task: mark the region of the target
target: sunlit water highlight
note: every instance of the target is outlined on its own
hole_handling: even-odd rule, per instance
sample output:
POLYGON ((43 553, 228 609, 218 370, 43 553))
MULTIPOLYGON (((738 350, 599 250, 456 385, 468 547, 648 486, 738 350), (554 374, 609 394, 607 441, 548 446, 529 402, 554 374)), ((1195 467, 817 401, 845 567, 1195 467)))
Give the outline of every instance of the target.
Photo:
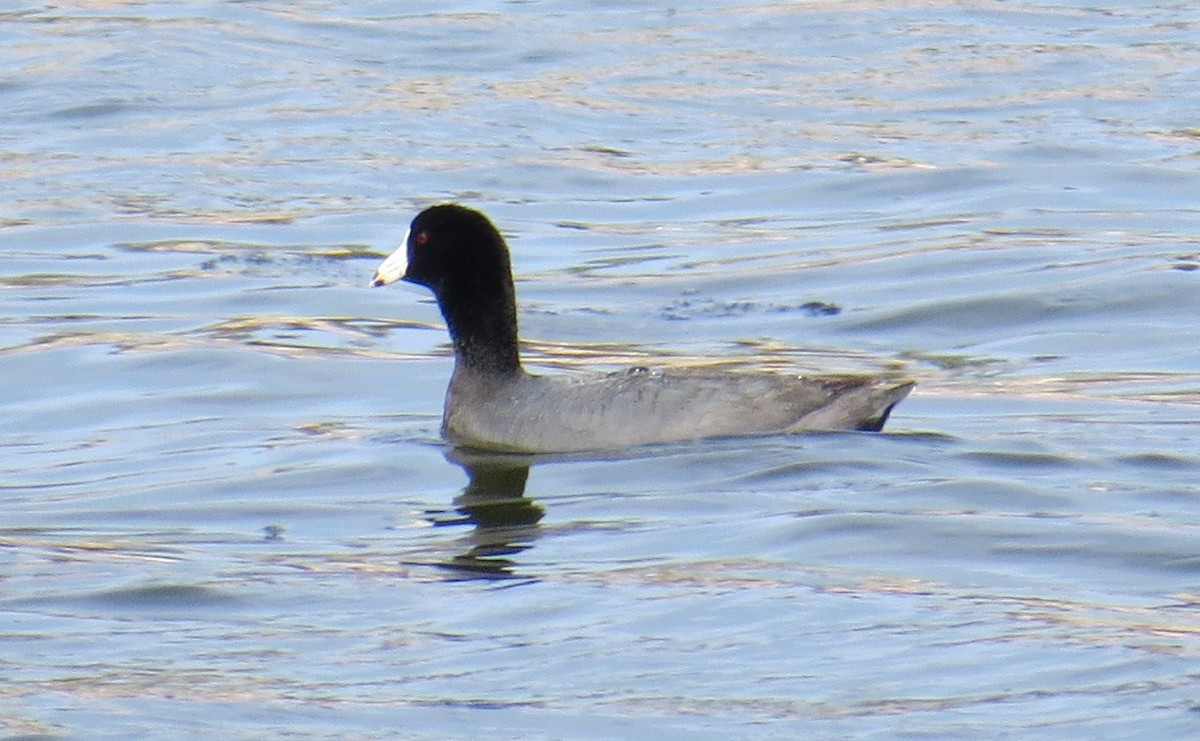
POLYGON ((1200 581, 1200 209, 1200 10, 1178 3, 979 2, 711 4, 700 10, 642 4, 250 3, 70 3, 0 11, 0 355, 5 369, 0 436, 0 733, 16 738, 449 738, 1192 737, 1199 732, 1200 581), (437 307, 415 288, 366 289, 371 272, 421 206, 452 198, 489 211, 513 245, 527 359, 547 373, 651 363, 807 371, 898 371, 920 382, 884 433, 694 442, 610 454, 529 459, 474 457, 440 443, 438 417, 450 360, 437 307))

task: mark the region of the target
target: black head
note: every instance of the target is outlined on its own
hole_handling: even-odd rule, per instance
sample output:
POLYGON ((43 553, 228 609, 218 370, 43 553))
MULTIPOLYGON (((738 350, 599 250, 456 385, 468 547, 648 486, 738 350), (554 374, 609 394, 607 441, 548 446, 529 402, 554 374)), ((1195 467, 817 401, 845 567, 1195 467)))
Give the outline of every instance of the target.
POLYGON ((373 285, 383 285, 399 279, 426 286, 434 292, 460 355, 467 364, 505 369, 516 368, 517 358, 515 300, 508 249, 501 235, 484 214, 455 204, 445 204, 427 208, 413 219, 405 242, 376 271, 373 285))
POLYGON ((511 271, 508 250, 499 232, 484 214, 455 204, 446 204, 427 208, 412 220, 407 239, 407 269, 402 279, 431 288, 440 297, 448 287, 456 293, 463 291, 472 294, 482 290, 491 292, 504 285, 511 286, 511 271))

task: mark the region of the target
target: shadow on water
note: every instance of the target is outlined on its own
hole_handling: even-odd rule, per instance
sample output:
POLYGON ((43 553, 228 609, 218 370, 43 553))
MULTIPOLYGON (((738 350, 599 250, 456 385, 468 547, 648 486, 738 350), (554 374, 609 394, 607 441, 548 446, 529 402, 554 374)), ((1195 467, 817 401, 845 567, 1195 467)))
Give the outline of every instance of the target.
POLYGON ((541 523, 547 512, 544 506, 526 493, 531 467, 549 464, 570 463, 585 465, 635 465, 651 459, 664 465, 652 465, 644 474, 659 482, 654 488, 661 489, 661 475, 673 479, 675 473, 661 473, 663 468, 677 473, 681 465, 693 476, 707 477, 734 487, 744 487, 754 476, 759 483, 800 471, 817 475, 831 471, 860 470, 878 465, 872 455, 885 440, 948 440, 939 433, 906 432, 904 436, 858 431, 755 438, 755 455, 749 457, 746 438, 733 437, 640 446, 628 449, 535 455, 493 452, 455 446, 444 453, 447 461, 462 468, 469 481, 452 503, 452 508, 426 510, 422 519, 436 527, 470 527, 469 532, 449 547, 454 555, 419 561, 421 565, 435 565, 459 579, 530 579, 517 556, 531 549, 546 532, 541 523), (805 441, 798 449, 796 440, 805 441))
POLYGON ((474 529, 467 540, 470 545, 467 550, 440 565, 465 578, 499 578, 514 577, 512 556, 529 548, 539 534, 539 522, 545 514, 544 508, 524 495, 532 458, 524 455, 484 453, 456 447, 447 454, 448 460, 462 467, 470 479, 461 494, 454 499, 455 515, 445 516, 435 514, 430 518, 437 526, 472 525, 474 529))

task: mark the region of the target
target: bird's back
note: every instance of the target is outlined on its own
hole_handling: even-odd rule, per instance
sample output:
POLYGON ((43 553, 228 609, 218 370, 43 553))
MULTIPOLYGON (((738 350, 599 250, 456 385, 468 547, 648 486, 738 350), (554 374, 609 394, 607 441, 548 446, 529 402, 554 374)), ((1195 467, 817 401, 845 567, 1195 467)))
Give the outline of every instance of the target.
POLYGON ((613 374, 535 376, 523 373, 502 379, 475 376, 457 369, 447 393, 443 432, 455 443, 483 448, 528 452, 566 452, 705 438, 822 430, 880 429, 890 409, 910 391, 912 383, 842 375, 810 377, 701 371, 652 370, 640 368, 613 374))

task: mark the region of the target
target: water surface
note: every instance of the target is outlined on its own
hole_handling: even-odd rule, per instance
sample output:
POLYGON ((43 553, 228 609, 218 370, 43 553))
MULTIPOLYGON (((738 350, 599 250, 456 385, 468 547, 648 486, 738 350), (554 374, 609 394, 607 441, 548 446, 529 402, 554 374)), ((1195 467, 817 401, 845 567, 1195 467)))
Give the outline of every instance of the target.
POLYGON ((8 7, 0 18, 0 354, 5 369, 0 436, 0 732, 10 737, 597 738, 1190 737, 1199 731, 1200 475, 1200 128, 1200 12, 1182 3, 1021 3, 626 4, 558 3, 90 3, 8 7), (420 207, 449 199, 486 209, 511 240, 528 362, 547 373, 647 364, 905 373, 920 383, 885 432, 700 442, 594 455, 485 459, 447 448, 437 431, 450 358, 437 307, 418 288, 366 289, 372 270, 420 207))

